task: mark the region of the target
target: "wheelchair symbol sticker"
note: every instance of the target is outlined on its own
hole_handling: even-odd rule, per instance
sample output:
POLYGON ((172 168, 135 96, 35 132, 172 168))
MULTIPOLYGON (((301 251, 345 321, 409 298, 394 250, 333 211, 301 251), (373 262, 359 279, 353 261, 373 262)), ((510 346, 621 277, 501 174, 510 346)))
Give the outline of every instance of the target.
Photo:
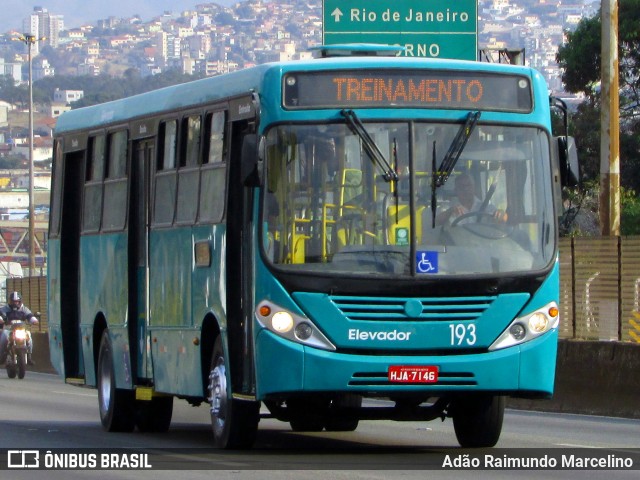
POLYGON ((416 273, 421 274, 434 274, 438 273, 438 251, 417 251, 416 254, 416 273))

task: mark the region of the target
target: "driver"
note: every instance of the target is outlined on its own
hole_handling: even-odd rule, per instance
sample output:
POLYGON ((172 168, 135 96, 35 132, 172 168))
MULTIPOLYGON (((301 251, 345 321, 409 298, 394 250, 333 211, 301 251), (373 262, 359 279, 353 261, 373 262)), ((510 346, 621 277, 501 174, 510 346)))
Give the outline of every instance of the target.
MULTIPOLYGON (((12 320, 20 320, 28 324, 35 325, 39 323, 34 314, 23 304, 22 299, 19 293, 14 291, 9 295, 8 304, 0 309, 0 325, 5 323, 10 324, 12 320)), ((0 335, 0 363, 4 363, 6 359, 8 340, 7 329, 3 329, 0 335)), ((32 359, 32 341, 30 332, 27 328, 27 364, 34 365, 35 363, 32 359)))
MULTIPOLYGON (((436 220, 436 225, 449 225, 457 218, 463 215, 474 212, 478 212, 482 209, 483 203, 475 194, 475 187, 472 177, 466 173, 462 173, 455 178, 454 190, 457 198, 453 205, 450 208, 439 214, 436 220)), ((484 208, 483 212, 489 215, 493 215, 494 219, 499 222, 504 223, 507 221, 507 214, 502 210, 498 209, 489 202, 484 208)), ((476 221, 472 218, 460 220, 460 223, 467 223, 476 221)))

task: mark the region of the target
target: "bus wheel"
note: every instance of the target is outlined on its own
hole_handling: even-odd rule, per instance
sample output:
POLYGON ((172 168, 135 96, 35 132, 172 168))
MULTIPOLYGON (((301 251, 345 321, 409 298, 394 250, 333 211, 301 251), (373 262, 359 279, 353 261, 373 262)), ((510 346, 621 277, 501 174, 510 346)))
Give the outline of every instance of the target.
POLYGON ((151 401, 136 400, 135 409, 135 423, 139 431, 144 432, 155 432, 159 433, 168 431, 171 422, 173 406, 173 396, 162 396, 160 397, 153 397, 151 401))
POLYGON ((218 448, 231 449, 242 449, 251 448, 255 440, 260 416, 259 417, 260 402, 250 401, 243 401, 232 398, 231 390, 228 380, 226 368, 227 364, 222 346, 222 341, 219 335, 214 345, 209 376, 208 394, 211 405, 210 413, 214 438, 214 446, 218 448))
POLYGON ((451 411, 456 436, 459 443, 462 447, 473 448, 493 447, 498 441, 501 433, 505 404, 505 396, 473 395, 467 397, 454 400, 451 411))
POLYGON ((328 416, 325 427, 327 431, 340 432, 347 432, 354 431, 357 429, 359 422, 358 418, 348 418, 349 410, 358 409, 362 406, 362 396, 354 394, 346 394, 331 401, 331 410, 336 410, 338 415, 337 417, 328 416), (345 408, 347 410, 342 417, 340 415, 345 408))
POLYGON ((133 390, 116 389, 115 375, 113 361, 113 352, 107 329, 102 336, 99 352, 97 374, 99 409, 102 426, 106 431, 115 432, 131 432, 134 428, 135 424, 134 417, 134 394, 133 390))

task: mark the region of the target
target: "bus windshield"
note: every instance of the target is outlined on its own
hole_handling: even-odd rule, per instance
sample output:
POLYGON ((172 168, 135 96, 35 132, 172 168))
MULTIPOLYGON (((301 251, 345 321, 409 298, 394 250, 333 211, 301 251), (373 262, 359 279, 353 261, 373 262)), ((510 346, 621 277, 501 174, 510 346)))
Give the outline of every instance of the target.
POLYGON ((267 132, 266 173, 262 214, 263 250, 268 261, 279 268, 340 274, 405 276, 452 275, 485 275, 526 272, 546 268, 555 258, 555 228, 550 179, 549 138, 543 130, 528 126, 476 124, 463 145, 458 139, 463 123, 405 122, 379 122, 362 122, 367 135, 392 169, 393 179, 371 155, 371 147, 347 122, 336 124, 277 125, 267 132), (457 149, 457 161, 442 165, 451 147, 457 149))

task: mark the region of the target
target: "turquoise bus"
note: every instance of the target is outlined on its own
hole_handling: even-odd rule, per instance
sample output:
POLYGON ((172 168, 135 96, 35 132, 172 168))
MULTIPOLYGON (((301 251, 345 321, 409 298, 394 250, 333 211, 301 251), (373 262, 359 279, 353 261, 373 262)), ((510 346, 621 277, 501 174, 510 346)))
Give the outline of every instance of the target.
POLYGON ((567 157, 551 133, 549 94, 542 77, 531 68, 470 62, 380 56, 370 50, 351 55, 326 49, 322 58, 264 65, 64 113, 56 125, 48 257, 50 347, 52 363, 67 383, 97 388, 101 423, 106 431, 166 431, 170 426, 174 398, 208 406, 216 448, 248 448, 254 443, 260 419, 266 416, 290 423, 293 431, 354 431, 361 420, 423 421, 450 418, 461 446, 491 447, 500 439, 506 397, 542 398, 552 396, 557 348, 559 277, 557 237, 557 201, 567 157), (455 185, 463 178, 472 184, 473 206, 465 213, 455 185))

